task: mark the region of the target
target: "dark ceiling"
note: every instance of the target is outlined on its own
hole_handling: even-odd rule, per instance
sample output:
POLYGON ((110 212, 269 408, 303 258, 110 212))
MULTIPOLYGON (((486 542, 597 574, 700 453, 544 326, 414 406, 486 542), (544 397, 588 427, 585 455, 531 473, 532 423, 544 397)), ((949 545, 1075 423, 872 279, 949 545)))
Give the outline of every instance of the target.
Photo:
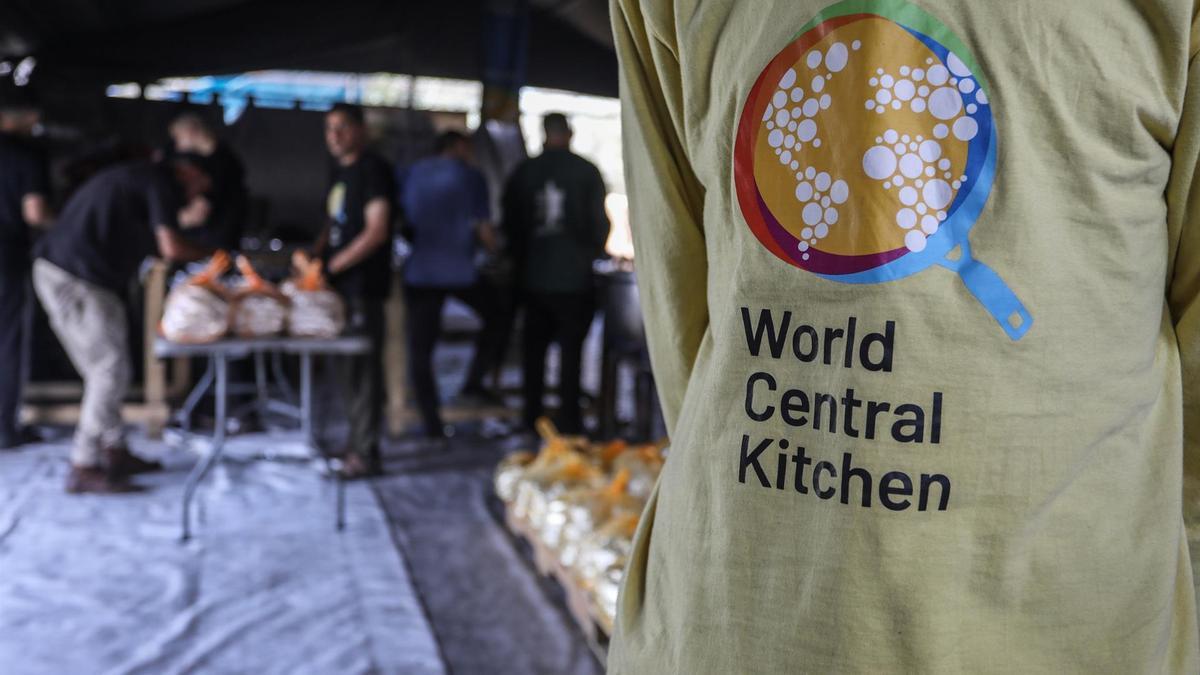
MULTIPOLYGON (((102 84, 125 81, 146 82, 169 76, 233 73, 272 68, 357 72, 387 72, 481 80, 487 0, 339 0, 5 0, 0 3, 0 56, 36 56, 37 77, 102 84)), ((616 66, 609 29, 606 0, 530 0, 527 84, 609 96, 616 96, 616 66)), ((490 0, 492 4, 511 4, 522 0, 490 0)))

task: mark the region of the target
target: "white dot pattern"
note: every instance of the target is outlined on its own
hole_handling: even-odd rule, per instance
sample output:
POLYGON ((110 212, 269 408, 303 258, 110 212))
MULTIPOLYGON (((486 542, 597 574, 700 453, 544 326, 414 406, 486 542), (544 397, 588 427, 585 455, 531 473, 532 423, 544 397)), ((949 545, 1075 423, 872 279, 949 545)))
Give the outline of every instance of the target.
MULTIPOLYGON (((945 155, 943 143, 950 139, 972 142, 981 131, 975 115, 987 113, 988 97, 968 67, 955 53, 948 53, 944 64, 930 58, 923 64, 901 64, 897 67, 850 68, 868 74, 871 97, 863 102, 865 109, 881 115, 906 109, 934 118, 933 139, 888 128, 863 155, 862 171, 885 190, 897 189, 896 225, 905 231, 905 246, 912 252, 922 251, 947 217, 946 210, 967 182, 945 155)), ((848 45, 842 41, 808 52, 798 64, 784 73, 762 117, 769 147, 773 148, 781 164, 796 175, 795 197, 800 204, 803 227, 798 248, 807 261, 811 251, 840 221, 839 207, 851 198, 849 183, 816 166, 804 166, 805 147, 822 145, 820 112, 834 107, 834 99, 824 90, 835 74, 845 72, 864 45, 857 41, 848 45), (808 82, 808 92, 796 84, 808 82)))

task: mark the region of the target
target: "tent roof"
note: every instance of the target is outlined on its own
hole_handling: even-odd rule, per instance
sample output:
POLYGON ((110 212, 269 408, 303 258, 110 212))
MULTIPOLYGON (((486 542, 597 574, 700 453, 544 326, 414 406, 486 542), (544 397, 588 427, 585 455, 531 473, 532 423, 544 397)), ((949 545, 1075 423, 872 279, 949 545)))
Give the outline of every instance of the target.
MULTIPOLYGON (((0 54, 12 56, 34 55, 38 60, 38 76, 101 83, 125 81, 146 82, 169 76, 233 73, 265 69, 294 69, 355 72, 391 72, 428 76, 481 79, 485 0, 360 0, 353 2, 318 0, 7 0, 0 4, 0 54)), ((605 0, 532 0, 526 84, 610 96, 616 96, 616 68, 605 0)))

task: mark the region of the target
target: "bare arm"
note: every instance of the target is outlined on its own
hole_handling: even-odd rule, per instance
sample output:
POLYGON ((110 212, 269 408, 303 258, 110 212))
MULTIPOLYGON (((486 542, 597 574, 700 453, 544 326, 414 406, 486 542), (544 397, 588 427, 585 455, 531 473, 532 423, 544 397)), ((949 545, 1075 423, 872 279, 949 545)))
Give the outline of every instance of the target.
POLYGON ((212 249, 195 245, 186 239, 176 230, 163 226, 159 226, 154 229, 159 253, 164 259, 175 262, 189 262, 205 258, 212 253, 212 249))
POLYGON ((48 227, 51 217, 50 209, 44 196, 38 193, 25 194, 22 200, 22 216, 26 223, 33 227, 48 227))
POLYGON ((365 226, 362 232, 357 236, 344 248, 331 258, 328 269, 331 274, 339 274, 353 267, 363 261, 388 241, 390 232, 391 206, 385 198, 378 197, 368 202, 365 208, 365 226))
POLYGON ((208 199, 202 196, 198 196, 189 201, 184 207, 179 210, 177 215, 179 226, 186 228, 191 228, 204 225, 212 213, 212 206, 208 199))

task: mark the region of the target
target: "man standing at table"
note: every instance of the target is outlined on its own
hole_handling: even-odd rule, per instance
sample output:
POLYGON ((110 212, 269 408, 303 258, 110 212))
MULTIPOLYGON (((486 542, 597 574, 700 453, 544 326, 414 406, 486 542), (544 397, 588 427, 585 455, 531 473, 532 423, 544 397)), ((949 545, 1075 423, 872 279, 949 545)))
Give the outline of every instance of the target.
POLYGON ((349 357, 338 370, 349 411, 350 441, 344 460, 343 477, 352 479, 381 474, 382 465, 379 447, 384 393, 382 351, 384 324, 383 305, 391 286, 391 249, 395 186, 392 170, 386 161, 366 148, 366 127, 361 107, 338 103, 325 115, 325 141, 335 163, 327 197, 327 224, 315 248, 324 256, 331 281, 347 302, 350 328, 369 337, 371 349, 368 355, 349 357))
POLYGON ((504 226, 516 263, 517 285, 525 307, 523 361, 524 422, 530 429, 542 414, 546 350, 553 341, 560 343, 560 408, 558 425, 564 432, 579 433, 583 430, 580 396, 582 348, 595 312, 592 262, 603 254, 610 226, 604 206, 606 190, 598 168, 570 150, 572 131, 564 114, 551 112, 543 120, 545 139, 543 154, 519 165, 509 181, 504 197, 504 226))
POLYGON ((44 225, 48 219, 47 197, 49 189, 44 162, 22 139, 37 122, 38 113, 33 107, 13 105, 0 108, 0 364, 11 364, 0 372, 0 450, 14 448, 33 439, 29 433, 20 427, 18 417, 25 362, 24 349, 28 312, 28 280, 30 261, 29 227, 44 225))
POLYGON ((126 311, 122 299, 145 257, 156 254, 173 261, 184 262, 202 258, 209 252, 182 238, 178 216, 180 205, 209 189, 210 179, 196 164, 179 158, 168 166, 139 162, 121 164, 99 172, 78 189, 67 202, 52 229, 38 243, 33 270, 34 287, 52 327, 84 383, 80 417, 70 458, 71 466, 66 488, 69 493, 117 493, 136 489, 128 480, 132 474, 159 469, 159 463, 142 460, 130 453, 125 443, 120 407, 131 381, 132 366, 128 343, 126 311))

